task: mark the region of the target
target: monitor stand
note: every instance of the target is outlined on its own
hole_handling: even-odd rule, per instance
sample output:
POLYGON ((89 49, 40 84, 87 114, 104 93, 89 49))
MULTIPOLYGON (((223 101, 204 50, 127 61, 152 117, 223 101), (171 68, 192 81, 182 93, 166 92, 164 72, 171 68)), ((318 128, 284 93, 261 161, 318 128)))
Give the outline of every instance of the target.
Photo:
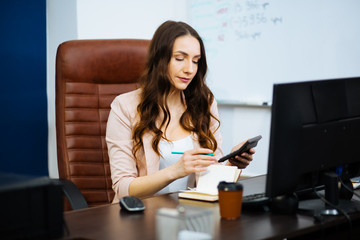
MULTIPOLYGON (((303 200, 299 202, 299 205, 298 209, 300 212, 304 211, 312 214, 313 215, 336 215, 340 214, 337 209, 335 209, 327 207, 325 203, 320 199, 312 199, 308 200, 303 200)), ((339 200, 338 206, 337 204, 336 207, 347 213, 351 213, 358 212, 360 211, 360 201, 352 200, 339 200)))
MULTIPOLYGON (((319 191, 319 195, 325 196, 325 202, 319 198, 299 201, 299 206, 298 208, 300 212, 303 211, 309 212, 315 215, 337 215, 342 214, 341 212, 349 213, 356 212, 360 211, 360 201, 353 200, 349 199, 340 199, 339 180, 337 174, 332 172, 327 172, 329 173, 324 173, 325 190, 319 191)), ((352 197, 352 193, 350 197, 352 197)))

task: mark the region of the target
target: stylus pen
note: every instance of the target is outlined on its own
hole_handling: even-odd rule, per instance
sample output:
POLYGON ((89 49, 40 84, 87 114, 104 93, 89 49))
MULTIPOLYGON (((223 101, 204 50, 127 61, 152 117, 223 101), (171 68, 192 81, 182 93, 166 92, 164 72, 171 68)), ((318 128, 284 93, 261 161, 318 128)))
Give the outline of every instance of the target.
MULTIPOLYGON (((170 152, 173 154, 184 154, 184 152, 170 152)), ((213 153, 207 153, 209 154, 202 153, 199 155, 208 155, 213 156, 213 153)))

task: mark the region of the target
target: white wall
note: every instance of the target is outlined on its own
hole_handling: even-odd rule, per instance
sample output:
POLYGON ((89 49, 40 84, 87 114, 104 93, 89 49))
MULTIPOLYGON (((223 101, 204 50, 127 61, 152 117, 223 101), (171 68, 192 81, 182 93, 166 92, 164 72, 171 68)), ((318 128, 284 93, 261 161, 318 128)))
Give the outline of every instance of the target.
POLYGON ((55 117, 55 63, 56 51, 59 44, 65 41, 78 38, 77 37, 76 1, 72 0, 47 0, 46 4, 47 12, 47 87, 48 109, 48 155, 49 177, 58 177, 57 162, 56 140, 55 117))
MULTIPOLYGON (((47 65, 47 82, 48 104, 49 136, 49 173, 50 177, 58 177, 57 169, 55 123, 55 59, 57 46, 62 42, 72 39, 92 39, 115 38, 137 38, 150 39, 158 26, 163 22, 170 19, 180 21, 188 22, 187 10, 187 1, 167 0, 154 0, 150 1, 146 0, 129 1, 119 0, 47 0, 47 65)), ((224 140, 224 152, 228 153, 233 146, 246 139, 261 134, 263 138, 257 147, 254 161, 248 168, 243 171, 243 175, 257 175, 266 173, 267 167, 267 157, 270 121, 270 108, 248 107, 233 105, 220 104, 219 106, 221 121, 221 129, 224 140)))
POLYGON ((138 0, 134 1, 114 0, 77 0, 78 39, 85 39, 108 38, 141 38, 150 39, 158 26, 165 21, 170 19, 173 20, 185 21, 187 18, 186 5, 186 1, 166 0, 138 0))
POLYGON ((267 173, 267 166, 268 152, 270 133, 270 125, 271 111, 269 107, 249 106, 242 106, 230 104, 231 105, 219 104, 219 110, 221 121, 221 129, 224 141, 223 144, 224 153, 229 153, 233 146, 247 139, 261 134, 263 138, 262 138, 255 149, 256 153, 252 162, 247 168, 243 170, 242 175, 253 176, 267 173))

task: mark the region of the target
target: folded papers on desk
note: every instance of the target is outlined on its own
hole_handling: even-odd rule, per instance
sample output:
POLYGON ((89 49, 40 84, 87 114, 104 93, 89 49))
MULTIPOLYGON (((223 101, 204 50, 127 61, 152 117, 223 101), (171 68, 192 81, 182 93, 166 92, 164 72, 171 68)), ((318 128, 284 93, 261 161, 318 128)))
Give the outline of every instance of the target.
POLYGON ((208 209, 186 206, 178 206, 177 209, 169 208, 160 208, 156 213, 156 218, 157 240, 188 240, 193 239, 210 240, 215 238, 213 236, 214 232, 214 221, 213 212, 208 209))
POLYGON ((240 176, 241 170, 234 166, 228 166, 219 164, 215 164, 208 167, 207 171, 201 172, 199 178, 196 188, 185 191, 178 194, 179 198, 184 198, 204 201, 208 201, 213 202, 218 200, 218 191, 217 187, 220 181, 224 181, 229 182, 236 182, 240 176))

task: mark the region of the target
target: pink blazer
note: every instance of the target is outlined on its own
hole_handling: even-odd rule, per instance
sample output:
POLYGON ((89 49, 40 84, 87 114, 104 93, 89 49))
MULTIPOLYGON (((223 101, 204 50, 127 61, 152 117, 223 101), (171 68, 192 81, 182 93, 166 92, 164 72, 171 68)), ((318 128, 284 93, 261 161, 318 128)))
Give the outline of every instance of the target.
MULTIPOLYGON (((138 117, 137 111, 137 107, 139 103, 140 95, 140 88, 131 92, 125 93, 120 95, 115 98, 111 105, 111 109, 107 124, 106 135, 106 139, 108 150, 111 171, 112 185, 115 195, 113 202, 119 202, 120 198, 129 194, 128 189, 132 180, 139 176, 143 176, 153 174, 159 170, 159 162, 160 158, 152 148, 152 135, 149 133, 143 135, 143 148, 137 152, 138 156, 136 161, 132 153, 133 142, 132 137, 132 132, 138 117)), ((220 129, 216 131, 218 124, 214 119, 211 123, 211 128, 217 141, 218 145, 215 155, 218 159, 223 156, 222 147, 222 139, 220 129)), ((211 107, 211 111, 214 116, 219 117, 217 105, 215 100, 211 107)), ((193 134, 194 144, 195 149, 200 147, 197 139, 197 135, 193 134)))

